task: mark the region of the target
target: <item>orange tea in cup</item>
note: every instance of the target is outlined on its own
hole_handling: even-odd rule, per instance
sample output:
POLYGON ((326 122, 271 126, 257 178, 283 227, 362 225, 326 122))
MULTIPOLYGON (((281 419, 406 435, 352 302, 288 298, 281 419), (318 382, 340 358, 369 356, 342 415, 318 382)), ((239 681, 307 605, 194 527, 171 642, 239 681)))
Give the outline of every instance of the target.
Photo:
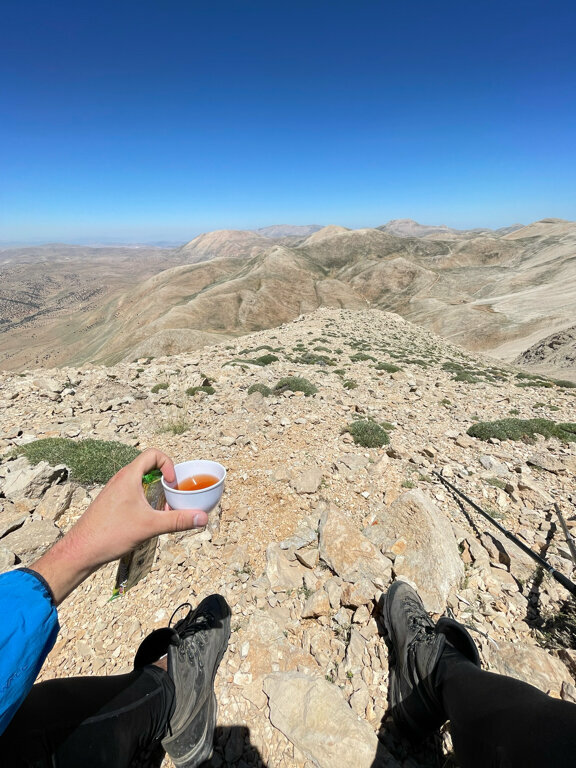
POLYGON ((219 479, 213 475, 207 474, 197 474, 183 480, 177 485, 176 490, 183 491, 194 491, 204 489, 218 483, 219 479))

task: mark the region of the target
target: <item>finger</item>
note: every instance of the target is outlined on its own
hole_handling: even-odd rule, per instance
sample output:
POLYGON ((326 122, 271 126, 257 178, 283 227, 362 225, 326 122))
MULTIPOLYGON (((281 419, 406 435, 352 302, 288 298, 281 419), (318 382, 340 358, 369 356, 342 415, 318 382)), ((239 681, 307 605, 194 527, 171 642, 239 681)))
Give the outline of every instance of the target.
POLYGON ((174 510, 167 506, 158 519, 159 533, 172 533, 184 531, 205 526, 208 522, 208 516, 204 511, 191 509, 181 510, 174 510))
POLYGON ((136 470, 141 476, 154 469, 159 468, 167 482, 171 482, 175 480, 174 466, 172 461, 165 453, 153 448, 149 448, 142 452, 132 463, 136 470))

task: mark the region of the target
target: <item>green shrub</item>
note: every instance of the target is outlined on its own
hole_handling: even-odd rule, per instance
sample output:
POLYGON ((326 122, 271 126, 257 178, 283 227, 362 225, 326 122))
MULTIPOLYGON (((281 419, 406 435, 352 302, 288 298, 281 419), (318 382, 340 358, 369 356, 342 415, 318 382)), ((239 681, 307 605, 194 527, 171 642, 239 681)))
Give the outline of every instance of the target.
POLYGON ((556 437, 563 442, 576 442, 576 424, 570 423, 556 423, 550 420, 538 418, 525 420, 512 418, 488 422, 480 422, 473 425, 468 429, 467 434, 485 441, 494 438, 501 440, 511 440, 515 441, 524 440, 533 441, 538 434, 546 438, 556 437))
POLYGON ((385 371, 389 373, 393 373, 401 370, 400 367, 390 363, 382 362, 378 362, 376 366, 375 366, 377 370, 381 370, 385 371))
POLYGON ((460 371, 457 375, 452 378, 452 381, 471 383, 477 383, 481 380, 475 376, 471 373, 467 371, 460 371))
POLYGON ((332 359, 326 356, 309 352, 305 352, 298 357, 294 358, 293 362, 304 365, 320 365, 333 366, 337 363, 332 359))
POLYGON ((156 384, 151 388, 151 392, 153 393, 157 393, 162 390, 168 389, 169 385, 167 382, 163 382, 156 384))
POLYGON ((533 387, 547 388, 551 388, 555 385, 551 381, 541 380, 535 380, 528 381, 524 382, 517 382, 515 386, 522 388, 533 387))
POLYGON ((164 423, 161 429, 162 432, 169 432, 175 435, 180 435, 187 431, 191 426, 183 419, 177 419, 179 420, 169 421, 164 423))
POLYGON ((576 386, 576 382, 568 380, 558 380, 552 379, 553 383, 557 386, 565 388, 575 388, 576 386))
POLYGON ((347 380, 343 381, 343 387, 348 390, 354 389, 358 387, 358 385, 356 381, 349 379, 351 380, 347 380))
POLYGON ((452 361, 447 361, 442 364, 442 369, 446 371, 454 372, 458 372, 464 370, 464 366, 459 363, 452 361))
POLYGON ((496 487, 502 490, 506 489, 506 482, 499 478, 493 477, 489 477, 491 478, 486 478, 485 482, 492 487, 496 487))
POLYGON ((76 441, 66 438, 45 438, 18 447, 12 452, 16 455, 24 455, 33 466, 41 461, 46 461, 52 466, 63 464, 68 467, 71 478, 79 483, 87 485, 106 483, 117 471, 137 457, 141 451, 131 446, 115 441, 105 441, 89 439, 76 441))
POLYGON ((350 360, 353 362, 365 361, 369 360, 377 363, 376 359, 372 356, 363 352, 359 352, 350 356, 350 360))
POLYGON ((238 358, 225 362, 222 367, 230 365, 254 365, 263 367, 279 360, 278 356, 271 354, 267 354, 254 358, 238 358))
POLYGON ((369 448, 380 447, 389 443, 389 436, 385 429, 374 421, 366 420, 357 420, 346 426, 342 432, 347 432, 353 437, 355 444, 369 448))
MULTIPOLYGON (((264 344, 252 349, 249 348, 241 350, 238 354, 241 355, 253 354, 261 350, 266 350, 271 353, 281 351, 281 347, 275 348, 269 345, 264 344)), ((229 347, 232 348, 234 347, 229 347)))
POLYGON ((304 377, 289 376, 291 377, 284 377, 278 381, 274 388, 275 391, 280 393, 289 390, 295 392, 299 391, 303 392, 306 396, 310 396, 316 394, 318 390, 317 387, 304 377))
POLYGON ((194 396, 197 392, 204 392, 208 395, 211 395, 215 393, 215 389, 210 385, 204 385, 198 386, 191 387, 186 390, 186 394, 190 396, 194 396))
POLYGON ((248 389, 248 394, 251 394, 255 392, 260 392, 264 397, 268 397, 272 394, 272 390, 267 386, 260 383, 251 385, 248 389))

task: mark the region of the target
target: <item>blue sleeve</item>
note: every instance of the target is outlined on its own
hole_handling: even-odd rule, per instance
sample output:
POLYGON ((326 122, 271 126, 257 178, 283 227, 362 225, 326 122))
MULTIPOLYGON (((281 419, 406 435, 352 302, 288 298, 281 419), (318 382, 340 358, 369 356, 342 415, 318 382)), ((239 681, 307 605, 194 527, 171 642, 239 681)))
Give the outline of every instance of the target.
POLYGON ((18 708, 30 690, 39 672, 46 657, 55 643, 59 629, 57 612, 50 589, 42 577, 30 570, 16 570, 0 575, 0 719, 0 734, 4 731, 18 708))

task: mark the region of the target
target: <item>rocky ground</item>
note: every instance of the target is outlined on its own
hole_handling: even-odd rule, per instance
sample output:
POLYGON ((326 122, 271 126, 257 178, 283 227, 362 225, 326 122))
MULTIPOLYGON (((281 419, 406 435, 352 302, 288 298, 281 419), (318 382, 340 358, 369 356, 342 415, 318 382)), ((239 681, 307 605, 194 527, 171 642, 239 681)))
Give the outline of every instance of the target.
POLYGON ((61 634, 42 671, 42 678, 83 674, 115 674, 128 670, 138 644, 149 631, 166 624, 174 607, 216 591, 226 596, 233 612, 231 641, 216 680, 219 708, 215 755, 209 765, 320 768, 445 765, 450 749, 449 733, 415 753, 400 741, 387 714, 388 654, 377 619, 377 599, 395 577, 416 584, 431 614, 449 613, 472 629, 485 667, 524 679, 555 696, 576 701, 574 623, 567 592, 475 511, 467 518, 433 471, 454 483, 569 578, 574 577, 569 549, 552 507, 555 500, 575 531, 573 474, 576 468, 576 444, 538 438, 536 442, 482 441, 465 434, 472 422, 512 417, 576 422, 576 390, 536 386, 499 362, 475 357, 394 315, 373 310, 357 312, 321 309, 287 325, 190 354, 105 367, 0 373, 0 560, 2 569, 30 563, 74 522, 100 489, 77 486, 64 469, 29 468, 25 459, 9 457, 14 446, 42 437, 95 438, 161 448, 177 461, 197 457, 213 458, 228 467, 228 480, 221 507, 205 531, 162 537, 153 571, 124 597, 110 602, 116 565, 107 566, 84 583, 60 608, 61 634), (358 418, 386 422, 391 442, 379 448, 361 448, 344 428, 358 418), (246 391, 254 383, 273 385, 286 375, 304 376, 319 388, 314 396, 288 390, 268 397, 246 391), (236 362, 269 353, 279 358, 267 366, 236 362), (215 393, 185 393, 209 380, 215 393), (469 375, 454 380, 463 368, 469 375))

